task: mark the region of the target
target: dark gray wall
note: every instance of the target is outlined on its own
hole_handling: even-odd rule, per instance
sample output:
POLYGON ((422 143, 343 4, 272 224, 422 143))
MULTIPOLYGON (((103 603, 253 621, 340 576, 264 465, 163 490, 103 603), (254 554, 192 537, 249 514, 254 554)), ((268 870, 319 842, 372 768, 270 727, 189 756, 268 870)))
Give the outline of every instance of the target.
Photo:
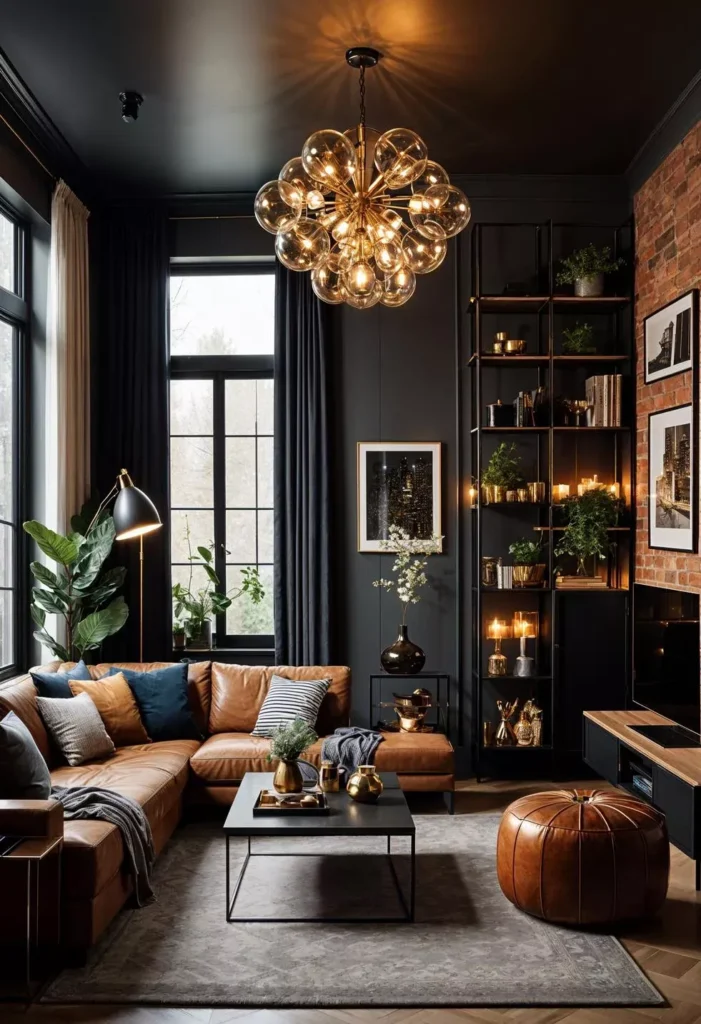
MULTIPOLYGON (((442 268, 419 279, 415 295, 407 305, 395 310, 378 307, 362 312, 343 306, 334 311, 334 344, 336 348, 334 395, 336 404, 334 485, 335 601, 335 660, 351 665, 353 676, 353 719, 359 723, 368 723, 369 675, 379 670, 379 652, 395 638, 399 619, 397 597, 374 589, 371 581, 390 572, 391 556, 357 552, 356 456, 358 441, 440 441, 443 446, 442 493, 444 552, 430 560, 432 586, 420 604, 409 611, 409 635, 427 651, 426 668, 451 674, 451 701, 455 714, 454 742, 466 744, 459 753, 461 772, 469 772, 471 620, 469 598, 469 550, 465 514, 459 503, 460 488, 469 475, 469 376, 465 367, 469 327, 470 267, 470 231, 452 243, 442 268)), ((543 222, 622 223, 631 213, 627 189, 623 178, 503 177, 487 176, 458 179, 472 202, 473 222, 543 222)), ((258 229, 252 217, 223 220, 174 220, 172 255, 182 258, 271 254, 273 238, 258 229)))

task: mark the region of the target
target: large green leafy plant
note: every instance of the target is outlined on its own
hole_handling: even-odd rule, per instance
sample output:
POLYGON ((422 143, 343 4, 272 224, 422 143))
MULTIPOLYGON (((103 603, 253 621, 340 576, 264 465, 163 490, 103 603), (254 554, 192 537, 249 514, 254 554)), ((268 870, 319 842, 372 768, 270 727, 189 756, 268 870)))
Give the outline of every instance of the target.
POLYGON ((502 441, 497 447, 491 457, 487 466, 482 473, 482 484, 504 487, 508 490, 516 489, 526 482, 521 466, 521 460, 515 443, 508 444, 502 441))
POLYGON ((566 524, 562 537, 555 548, 555 554, 559 557, 563 555, 574 556, 578 561, 577 575, 586 575, 586 559, 604 560, 613 547, 608 531, 612 527, 617 525, 624 503, 602 487, 585 491, 582 495, 570 497, 561 503, 561 508, 565 516, 566 524))
POLYGON ((37 521, 27 521, 22 526, 44 554, 56 564, 55 572, 39 561, 31 562, 30 569, 36 582, 31 594, 31 616, 37 628, 33 635, 37 641, 51 650, 55 656, 64 661, 74 660, 76 652, 82 657, 89 651, 99 648, 103 641, 120 630, 128 618, 128 608, 122 596, 113 596, 125 580, 126 568, 117 567, 102 572, 116 535, 112 516, 104 511, 92 525, 87 525, 83 514, 72 518, 72 532, 65 536, 57 533, 37 521), (65 645, 52 637, 46 629, 46 614, 55 614, 65 621, 65 645))
POLYGON ((561 268, 557 274, 556 281, 557 285, 572 284, 578 280, 592 276, 599 273, 610 274, 615 272, 625 265, 625 261, 621 257, 613 259, 610 246, 598 247, 591 243, 561 260, 561 268))

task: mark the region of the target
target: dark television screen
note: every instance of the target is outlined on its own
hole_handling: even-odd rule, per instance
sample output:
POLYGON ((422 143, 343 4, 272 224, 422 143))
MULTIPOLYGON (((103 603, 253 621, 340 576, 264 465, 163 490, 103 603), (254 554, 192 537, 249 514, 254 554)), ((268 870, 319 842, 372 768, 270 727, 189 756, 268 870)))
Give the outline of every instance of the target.
POLYGON ((633 599, 633 702, 664 715, 697 734, 701 733, 701 680, 699 616, 699 595, 639 584, 635 584, 633 599))

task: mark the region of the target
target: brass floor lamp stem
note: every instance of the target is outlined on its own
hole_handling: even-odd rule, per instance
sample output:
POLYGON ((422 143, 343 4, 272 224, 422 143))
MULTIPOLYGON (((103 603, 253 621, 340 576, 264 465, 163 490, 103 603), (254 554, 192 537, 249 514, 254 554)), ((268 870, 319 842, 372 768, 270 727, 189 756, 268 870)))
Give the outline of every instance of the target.
POLYGON ((143 535, 140 535, 140 623, 139 627, 140 633, 140 662, 143 663, 143 583, 144 561, 143 535))

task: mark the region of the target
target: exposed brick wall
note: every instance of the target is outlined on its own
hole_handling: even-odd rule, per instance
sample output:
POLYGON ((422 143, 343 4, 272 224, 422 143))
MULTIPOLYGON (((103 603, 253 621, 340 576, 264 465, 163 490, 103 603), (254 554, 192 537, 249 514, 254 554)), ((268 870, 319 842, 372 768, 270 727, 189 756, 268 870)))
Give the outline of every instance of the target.
MULTIPOLYGON (((637 371, 636 561, 635 579, 687 590, 701 590, 701 556, 648 549, 648 416, 650 412, 690 402, 692 391, 691 371, 648 385, 644 384, 643 319, 658 308, 692 288, 701 286, 701 122, 699 122, 656 170, 635 195, 634 204, 637 261, 635 270, 637 371)), ((697 368, 699 373, 698 339, 695 339, 697 368)), ((695 459, 698 472, 698 450, 695 459)))

